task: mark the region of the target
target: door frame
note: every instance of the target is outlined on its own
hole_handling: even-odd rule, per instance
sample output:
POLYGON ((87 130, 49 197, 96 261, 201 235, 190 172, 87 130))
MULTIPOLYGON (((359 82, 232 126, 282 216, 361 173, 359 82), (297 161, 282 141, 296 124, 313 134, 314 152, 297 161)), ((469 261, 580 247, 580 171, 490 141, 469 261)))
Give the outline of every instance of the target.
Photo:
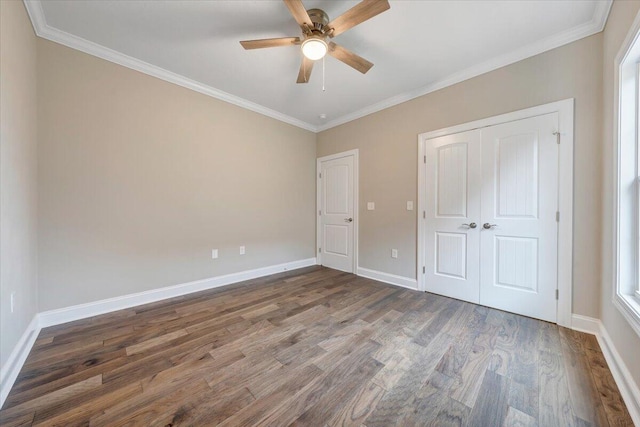
POLYGON ((427 174, 425 161, 426 157, 425 145, 427 140, 439 137, 482 128, 552 113, 558 113, 560 139, 559 154, 558 207, 560 214, 560 220, 558 226, 558 259, 557 282, 558 292, 557 315, 557 324, 566 327, 571 327, 572 312, 573 278, 572 272, 573 264, 573 169, 574 133, 574 98, 559 101, 462 124, 424 133, 418 135, 418 222, 416 275, 419 290, 425 291, 425 247, 426 184, 427 174))
POLYGON ((321 217, 320 212, 322 188, 322 181, 320 177, 321 162, 352 156, 354 165, 353 172, 353 211, 353 231, 353 258, 352 273, 357 274, 358 265, 359 215, 359 148, 317 158, 316 165, 316 265, 322 265, 322 253, 320 252, 321 234, 321 217))

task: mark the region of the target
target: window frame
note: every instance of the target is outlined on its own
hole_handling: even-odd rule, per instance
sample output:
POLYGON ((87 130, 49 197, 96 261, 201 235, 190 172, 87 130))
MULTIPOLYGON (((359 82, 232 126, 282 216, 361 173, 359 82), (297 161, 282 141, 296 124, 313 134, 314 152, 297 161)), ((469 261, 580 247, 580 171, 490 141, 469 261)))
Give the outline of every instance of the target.
POLYGON ((614 224, 613 267, 613 303, 640 337, 640 179, 640 146, 638 139, 640 132, 640 13, 638 13, 614 62, 614 131, 613 140, 615 145, 614 160, 614 193, 613 220, 614 224))
MULTIPOLYGON (((633 295, 636 299, 636 302, 640 303, 640 55, 636 60, 635 69, 636 73, 635 80, 635 93, 636 97, 635 108, 635 169, 636 176, 635 183, 636 188, 635 195, 635 222, 636 230, 635 253, 636 257, 635 282, 635 287, 633 295)), ((634 45, 640 43, 640 29, 638 29, 634 45)))

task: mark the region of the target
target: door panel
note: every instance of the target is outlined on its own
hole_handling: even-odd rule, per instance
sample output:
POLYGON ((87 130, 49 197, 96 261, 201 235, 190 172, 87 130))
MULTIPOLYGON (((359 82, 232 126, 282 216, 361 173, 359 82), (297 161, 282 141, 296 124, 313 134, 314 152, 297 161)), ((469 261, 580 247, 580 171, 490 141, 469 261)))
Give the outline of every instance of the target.
POLYGON ((480 223, 480 188, 481 174, 479 158, 480 158, 480 131, 472 131, 428 140, 426 145, 427 177, 425 276, 426 290, 432 292, 472 302, 479 303, 479 228, 472 228, 463 224, 480 223))
POLYGON ((354 156, 350 155, 336 159, 321 162, 320 170, 321 174, 320 239, 321 256, 322 264, 328 267, 349 272, 354 272, 354 203, 354 156))
POLYGON ((437 156, 437 169, 436 180, 437 184, 436 203, 436 208, 437 216, 442 217, 450 217, 465 218, 467 215, 467 203, 468 143, 455 143, 448 145, 444 145, 436 148, 437 156))
POLYGON ((538 239, 532 238, 518 238, 494 236, 494 245, 496 250, 495 257, 496 286, 500 286, 508 288, 537 292, 538 288, 537 274, 538 270, 538 239))
POLYGON ((559 150, 553 133, 557 130, 558 118, 556 113, 493 126, 482 131, 482 162, 483 166, 482 205, 482 223, 490 226, 481 230, 480 264, 481 268, 480 303, 489 306, 553 322, 556 322, 557 251, 558 161, 559 150))
POLYGON ((443 276, 448 276, 461 279, 467 279, 467 235, 464 233, 452 233, 436 232, 436 274, 443 276))
POLYGON ((324 242, 323 249, 325 253, 343 256, 348 256, 349 226, 340 224, 341 225, 326 224, 324 228, 324 242))
MULTIPOLYGON (((495 176, 496 182, 496 217, 522 217, 537 218, 538 184, 538 163, 537 159, 538 149, 538 141, 536 133, 524 133, 522 134, 508 135, 503 138, 498 138, 496 142, 497 146, 497 168, 495 176)), ((486 130, 484 139, 490 137, 491 132, 486 130)))

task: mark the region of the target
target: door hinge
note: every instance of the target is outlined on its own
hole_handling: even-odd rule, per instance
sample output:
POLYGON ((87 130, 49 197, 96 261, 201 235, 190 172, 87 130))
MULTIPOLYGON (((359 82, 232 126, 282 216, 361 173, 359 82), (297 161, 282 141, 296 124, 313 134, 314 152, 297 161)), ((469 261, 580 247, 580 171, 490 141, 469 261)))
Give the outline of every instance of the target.
POLYGON ((426 219, 426 211, 423 211, 423 218, 426 219))
POLYGON ((318 248, 318 253, 322 252, 321 251, 321 248, 318 248))
POLYGON ((559 291, 560 290, 556 289, 555 296, 556 296, 556 300, 560 299, 559 298, 559 291))
POLYGON ((319 212, 319 216, 321 216, 321 210, 317 211, 319 212))
POLYGON ((556 141, 559 146, 560 142, 561 136, 560 132, 557 131, 552 134, 556 136, 556 141))
POLYGON ((423 274, 426 274, 426 268, 424 265, 422 269, 423 274))
POLYGON ((319 178, 322 178, 322 174, 320 172, 319 174, 319 178))
POLYGON ((556 213, 556 222, 559 222, 560 220, 560 213, 558 210, 556 213))
POLYGON ((426 155, 424 155, 423 158, 423 163, 427 164, 426 163, 426 155))

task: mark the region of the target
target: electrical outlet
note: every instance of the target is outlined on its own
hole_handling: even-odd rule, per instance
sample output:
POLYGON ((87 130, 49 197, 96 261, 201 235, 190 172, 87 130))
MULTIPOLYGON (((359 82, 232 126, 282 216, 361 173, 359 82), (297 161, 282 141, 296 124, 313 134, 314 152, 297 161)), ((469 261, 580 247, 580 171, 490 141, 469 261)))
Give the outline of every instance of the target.
POLYGON ((246 254, 245 253, 245 246, 240 246, 239 250, 239 254, 242 255, 246 254))
POLYGON ((15 303, 15 292, 12 292, 10 295, 10 309, 11 313, 14 313, 15 303))
POLYGON ((368 210, 372 211, 375 210, 375 203, 373 202, 367 202, 367 210, 368 210))
POLYGON ((398 258, 398 250, 396 249, 391 249, 391 257, 394 258, 398 258))
POLYGON ((212 259, 217 259, 218 257, 218 249, 212 249, 211 255, 212 259))

